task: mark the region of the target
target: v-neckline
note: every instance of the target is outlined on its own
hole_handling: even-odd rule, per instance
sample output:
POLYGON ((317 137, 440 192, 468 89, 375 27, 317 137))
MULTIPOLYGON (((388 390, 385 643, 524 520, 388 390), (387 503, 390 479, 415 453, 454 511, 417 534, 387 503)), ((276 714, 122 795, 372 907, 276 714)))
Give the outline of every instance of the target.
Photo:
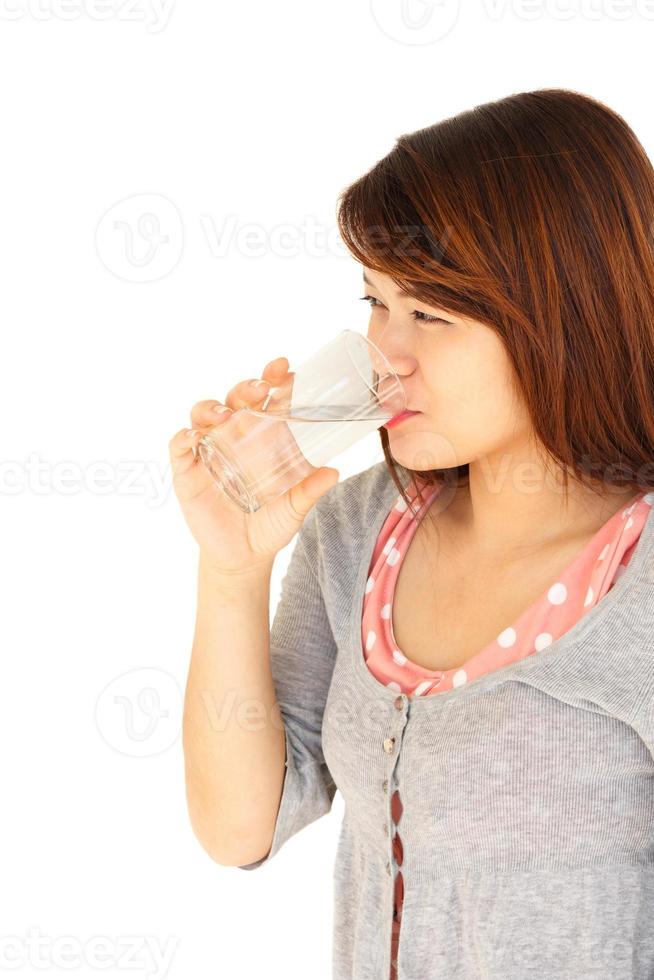
MULTIPOLYGON (((407 655, 397 642, 393 625, 393 615, 395 603, 395 596, 401 568, 393 587, 390 605, 388 627, 394 649, 399 651, 414 670, 426 679, 441 678, 458 670, 466 670, 469 666, 477 664, 481 658, 485 657, 495 641, 491 640, 457 667, 440 669, 429 668, 418 663, 407 655)), ((608 525, 617 521, 618 516, 624 511, 633 507, 644 496, 644 491, 638 491, 606 520, 578 551, 557 576, 557 582, 574 575, 576 569, 585 561, 588 554, 598 548, 599 541, 605 535, 608 525)), ((537 597, 520 611, 511 621, 505 625, 505 629, 511 628, 518 629, 542 602, 548 591, 544 589, 537 597)), ((405 554, 405 561, 414 538, 432 503, 438 496, 438 491, 429 494, 421 510, 423 512, 405 554)))
MULTIPOLYGON (((419 696, 400 695, 421 711, 435 704, 447 704, 455 698, 474 696, 512 676, 518 678, 534 669, 534 660, 540 663, 560 657, 587 635, 599 628, 616 603, 622 600, 639 580, 639 574, 654 545, 654 519, 651 507, 629 563, 620 577, 597 605, 577 620, 570 629, 544 649, 535 654, 488 672, 456 688, 419 696)), ((349 626, 350 654, 354 659, 354 674, 370 692, 391 702, 397 699, 397 692, 375 677, 365 661, 362 648, 361 625, 366 585, 372 553, 392 502, 398 495, 398 490, 389 475, 389 482, 380 494, 381 500, 380 512, 376 520, 367 526, 360 550, 362 559, 353 588, 352 614, 349 626)))

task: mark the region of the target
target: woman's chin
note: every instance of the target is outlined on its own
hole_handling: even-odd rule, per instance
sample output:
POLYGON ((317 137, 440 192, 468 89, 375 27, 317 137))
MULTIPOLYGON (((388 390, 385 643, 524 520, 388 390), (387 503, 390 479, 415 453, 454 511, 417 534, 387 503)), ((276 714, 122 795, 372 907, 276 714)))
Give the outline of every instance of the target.
POLYGON ((453 448, 442 435, 435 432, 406 431, 395 435, 389 435, 389 445, 393 458, 404 468, 420 472, 439 469, 448 469, 458 465, 457 457, 453 448))

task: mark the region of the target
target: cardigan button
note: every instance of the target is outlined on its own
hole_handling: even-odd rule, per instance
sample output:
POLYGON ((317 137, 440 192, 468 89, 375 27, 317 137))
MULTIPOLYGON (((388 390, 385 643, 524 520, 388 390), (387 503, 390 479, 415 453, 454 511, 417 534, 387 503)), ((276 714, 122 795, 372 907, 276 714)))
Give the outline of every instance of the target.
POLYGON ((393 750, 395 743, 395 738, 391 736, 384 739, 383 746, 385 752, 390 754, 393 750))
POLYGON ((392 876, 392 870, 390 862, 387 862, 386 865, 386 870, 389 876, 392 876))
POLYGON ((382 783, 382 788, 385 793, 388 789, 388 780, 386 779, 384 779, 382 783))
POLYGON ((404 699, 402 695, 399 695, 394 701, 394 707, 398 710, 402 710, 402 709, 404 705, 404 699))

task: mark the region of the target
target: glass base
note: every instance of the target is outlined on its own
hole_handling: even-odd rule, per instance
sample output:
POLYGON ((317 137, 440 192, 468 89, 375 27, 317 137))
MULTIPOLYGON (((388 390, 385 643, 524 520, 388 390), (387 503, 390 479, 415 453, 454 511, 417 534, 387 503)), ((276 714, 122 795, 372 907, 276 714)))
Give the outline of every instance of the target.
POLYGON ((261 505, 257 499, 249 490, 234 460, 223 450, 218 449, 216 445, 208 439, 201 439, 198 445, 198 451, 203 463, 212 475, 218 487, 242 510, 247 513, 255 513, 261 505))

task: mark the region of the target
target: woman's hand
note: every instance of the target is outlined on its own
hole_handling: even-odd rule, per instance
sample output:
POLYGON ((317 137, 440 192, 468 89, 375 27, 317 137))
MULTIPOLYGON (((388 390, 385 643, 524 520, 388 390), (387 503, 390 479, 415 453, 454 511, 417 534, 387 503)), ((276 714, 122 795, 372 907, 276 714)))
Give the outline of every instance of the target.
POLYGON ((199 546, 206 565, 216 572, 227 575, 245 573, 271 564, 275 555, 289 543, 318 499, 338 481, 339 471, 330 467, 321 467, 293 486, 284 494, 250 514, 244 512, 221 491, 195 450, 202 435, 209 429, 224 423, 235 410, 244 407, 261 408, 270 388, 284 383, 289 378, 288 359, 280 357, 265 366, 262 377, 267 383, 254 388, 249 381, 240 382, 229 391, 224 403, 212 400, 200 401, 193 406, 191 413, 192 430, 182 429, 170 440, 169 447, 174 489, 187 524, 199 546))

